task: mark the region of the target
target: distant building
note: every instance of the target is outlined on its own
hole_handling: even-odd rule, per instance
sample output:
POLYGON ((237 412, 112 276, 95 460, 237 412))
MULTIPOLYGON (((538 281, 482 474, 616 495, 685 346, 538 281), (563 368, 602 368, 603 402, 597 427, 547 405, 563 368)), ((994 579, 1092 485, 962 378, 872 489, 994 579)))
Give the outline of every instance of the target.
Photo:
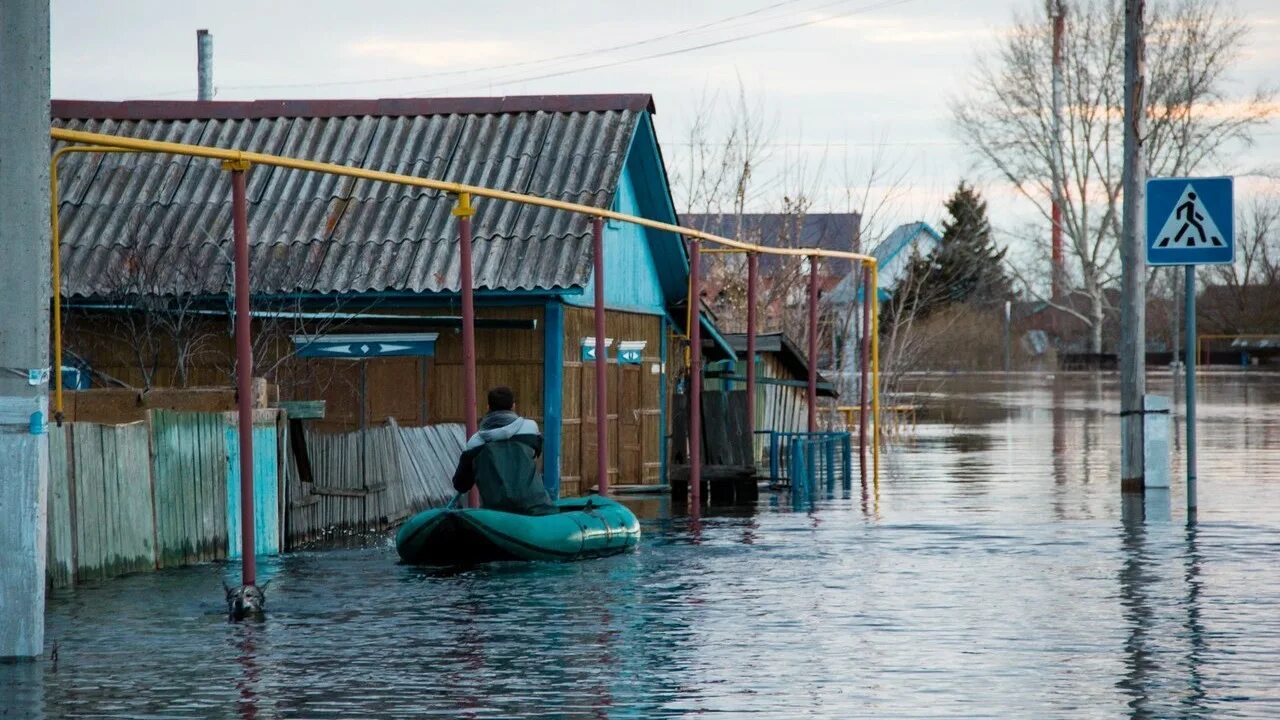
MULTIPOLYGON (((861 334, 861 326, 863 294, 861 269, 857 268, 843 276, 833 290, 826 295, 824 301, 828 309, 824 316, 832 319, 834 323, 828 336, 831 340, 831 354, 823 366, 838 371, 838 375, 853 380, 852 369, 856 368, 859 355, 857 339, 861 334)), ((898 226, 869 252, 877 261, 877 300, 882 303, 890 298, 893 290, 906 272, 912 258, 928 256, 940 245, 942 237, 928 222, 916 221, 898 226)))
MULTIPOLYGON (((871 255, 877 259, 879 300, 887 299, 906 271, 912 258, 928 256, 941 243, 942 235, 924 220, 899 225, 871 250, 871 255)), ((844 306, 861 303, 862 294, 859 285, 861 275, 857 272, 846 274, 828 297, 828 303, 844 306)))

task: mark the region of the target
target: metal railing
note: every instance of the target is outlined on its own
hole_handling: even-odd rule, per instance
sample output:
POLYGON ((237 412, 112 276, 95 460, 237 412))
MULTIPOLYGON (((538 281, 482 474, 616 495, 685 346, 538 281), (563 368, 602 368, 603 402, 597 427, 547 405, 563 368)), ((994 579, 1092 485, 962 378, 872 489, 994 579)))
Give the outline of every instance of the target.
POLYGON ((843 491, 850 492, 852 485, 853 459, 853 445, 852 434, 848 432, 775 432, 770 432, 769 451, 770 481, 773 486, 791 488, 793 503, 808 504, 815 500, 821 488, 827 495, 834 495, 837 479, 843 491))

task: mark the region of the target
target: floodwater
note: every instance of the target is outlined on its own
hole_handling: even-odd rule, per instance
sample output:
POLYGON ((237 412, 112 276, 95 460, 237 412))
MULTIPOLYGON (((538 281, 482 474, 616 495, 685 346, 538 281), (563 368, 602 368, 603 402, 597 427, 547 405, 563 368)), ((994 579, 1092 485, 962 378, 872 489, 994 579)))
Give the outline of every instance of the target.
MULTIPOLYGON (((1179 465, 1171 493, 1124 505, 1118 485, 1118 417, 1113 375, 945 377, 918 381, 931 398, 915 429, 896 439, 879 481, 801 512, 767 493, 756 508, 692 520, 654 500, 643 504, 645 539, 635 554, 575 564, 504 565, 447 574, 401 566, 387 541, 356 549, 300 553, 264 562, 260 573, 271 577, 269 618, 262 624, 228 624, 222 616, 220 578, 235 579, 236 567, 207 566, 128 577, 50 596, 47 658, 35 664, 0 667, 0 717, 237 718, 412 717, 666 718, 713 714, 720 717, 1215 718, 1280 717, 1280 376, 1217 375, 1201 381, 1199 521, 1187 523, 1179 465)), ((1152 379, 1153 391, 1169 393, 1168 375, 1152 379)))

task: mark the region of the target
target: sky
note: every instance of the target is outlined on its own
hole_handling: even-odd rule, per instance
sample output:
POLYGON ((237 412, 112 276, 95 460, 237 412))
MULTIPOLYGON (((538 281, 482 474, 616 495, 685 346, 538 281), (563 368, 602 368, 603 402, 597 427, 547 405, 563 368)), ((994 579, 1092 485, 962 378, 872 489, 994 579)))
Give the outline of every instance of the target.
MULTIPOLYGON (((642 2, 474 0, 464 4, 423 0, 307 1, 181 3, 170 0, 52 0, 53 97, 84 99, 195 99, 195 30, 206 27, 213 34, 215 99, 403 97, 640 92, 655 96, 657 133, 670 171, 678 177, 687 164, 690 128, 702 116, 714 134, 731 121, 733 100, 741 91, 768 132, 763 178, 803 175, 816 212, 850 210, 849 187, 859 196, 869 185, 882 227, 918 219, 940 224, 943 200, 962 178, 976 183, 989 199, 992 224, 1007 237, 1035 217, 1029 205, 1004 184, 982 173, 953 131, 947 102, 966 90, 976 57, 992 48, 1018 15, 1029 16, 1040 6, 1037 0, 652 0, 642 2)), ((1276 80, 1280 63, 1280 1, 1239 0, 1232 5, 1250 29, 1228 92, 1241 94, 1276 80)), ((1248 173, 1259 162, 1280 166, 1280 121, 1277 117, 1258 133, 1256 147, 1213 173, 1248 173)), ((755 199, 759 211, 777 210, 776 193, 755 199)))

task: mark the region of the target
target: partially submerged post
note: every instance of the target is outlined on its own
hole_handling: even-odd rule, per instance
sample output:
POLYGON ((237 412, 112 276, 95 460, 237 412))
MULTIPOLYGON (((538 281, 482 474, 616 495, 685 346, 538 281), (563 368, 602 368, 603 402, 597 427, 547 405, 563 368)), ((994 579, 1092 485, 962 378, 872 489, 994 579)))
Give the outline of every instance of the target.
POLYGON ((688 334, 690 347, 689 388, 688 402, 689 414, 689 477, 690 507, 696 514, 701 508, 701 366, 702 362, 700 316, 700 240, 692 238, 689 245, 689 305, 688 334))
POLYGON ((861 269, 863 274, 863 301, 861 305, 862 316, 859 355, 859 441, 860 463, 860 479, 864 485, 867 478, 867 460, 869 405, 869 371, 871 324, 870 297, 874 290, 872 283, 872 275, 864 265, 861 269))
POLYGON ((1145 0, 1125 0, 1125 50, 1123 223, 1120 250, 1122 267, 1121 290, 1121 338, 1119 350, 1121 397, 1121 490, 1142 492, 1144 479, 1143 400, 1145 389, 1145 260, 1142 210, 1145 171, 1142 150, 1144 130, 1145 87, 1145 35, 1144 24, 1145 0))
POLYGON ((49 213, 47 189, 49 185, 49 3, 45 0, 16 0, 2 4, 0 28, 0 97, 5 102, 0 117, 0 275, 0 365, 7 369, 0 373, 0 555, 0 659, 38 657, 43 650, 46 573, 46 501, 48 468, 47 385, 39 370, 48 366, 48 331, 49 213))
MULTIPOLYGON (((457 203, 451 214, 458 218, 459 228, 460 287, 462 316, 462 335, 464 410, 467 437, 473 434, 478 430, 477 404, 475 335, 472 257, 472 230, 471 219, 475 212, 470 201, 470 193, 462 192, 457 195, 457 203)), ((480 499, 478 490, 474 485, 468 494, 468 505, 473 508, 480 507, 480 499)))
POLYGON ((240 510, 242 589, 256 587, 256 562, 254 504, 254 489, 252 379, 253 369, 251 335, 248 226, 247 222, 246 173, 249 167, 248 161, 223 161, 222 168, 231 172, 232 192, 235 330, 240 488, 240 510))
POLYGON ((594 276, 594 299, 595 367, 597 466, 598 494, 607 496, 609 491, 608 466, 608 415, 607 388, 608 352, 605 343, 606 323, 605 310, 603 230, 603 218, 592 217, 594 276))
POLYGON ((756 390, 756 315, 758 268, 758 254, 754 252, 747 252, 748 277, 747 282, 747 307, 746 372, 746 390, 747 394, 746 405, 746 433, 752 459, 751 463, 753 467, 758 459, 755 452, 755 412, 756 390))
POLYGON ((819 259, 817 255, 809 256, 808 320, 808 366, 807 389, 807 428, 809 433, 817 433, 817 364, 818 342, 818 308, 819 280, 818 275, 819 259))

